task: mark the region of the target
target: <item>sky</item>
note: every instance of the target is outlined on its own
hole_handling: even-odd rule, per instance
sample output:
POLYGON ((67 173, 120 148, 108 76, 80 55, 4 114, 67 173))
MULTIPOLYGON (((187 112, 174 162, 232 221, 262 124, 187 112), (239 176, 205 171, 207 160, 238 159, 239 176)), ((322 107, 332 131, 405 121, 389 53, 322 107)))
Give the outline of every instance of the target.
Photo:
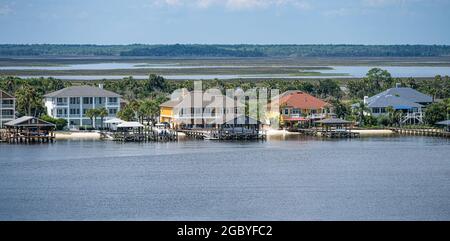
POLYGON ((176 43, 193 44, 446 44, 450 44, 450 0, 269 0, 0 0, 0 43, 20 44, 35 43, 74 44, 172 44, 176 43))

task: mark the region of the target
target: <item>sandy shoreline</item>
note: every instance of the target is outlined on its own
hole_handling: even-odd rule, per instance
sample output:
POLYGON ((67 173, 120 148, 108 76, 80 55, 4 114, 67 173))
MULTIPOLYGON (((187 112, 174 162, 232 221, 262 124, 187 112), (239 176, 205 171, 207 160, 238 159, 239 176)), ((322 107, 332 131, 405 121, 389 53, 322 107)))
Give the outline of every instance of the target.
POLYGON ((55 132, 55 139, 58 140, 64 140, 81 139, 96 140, 100 140, 101 135, 97 132, 55 132))
POLYGON ((362 136, 382 136, 391 135, 395 133, 391 130, 379 129, 365 129, 363 130, 352 130, 352 132, 361 134, 359 135, 362 136))

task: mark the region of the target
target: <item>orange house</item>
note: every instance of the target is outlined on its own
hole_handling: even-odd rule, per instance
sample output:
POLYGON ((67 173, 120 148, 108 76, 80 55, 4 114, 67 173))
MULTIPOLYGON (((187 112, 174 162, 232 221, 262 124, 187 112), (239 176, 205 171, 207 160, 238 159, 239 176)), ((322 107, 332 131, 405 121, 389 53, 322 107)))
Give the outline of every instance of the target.
POLYGON ((300 91, 287 91, 278 96, 279 100, 281 120, 287 126, 291 126, 295 123, 312 121, 313 120, 318 120, 326 118, 329 111, 330 105, 326 102, 322 100, 304 92, 300 91))

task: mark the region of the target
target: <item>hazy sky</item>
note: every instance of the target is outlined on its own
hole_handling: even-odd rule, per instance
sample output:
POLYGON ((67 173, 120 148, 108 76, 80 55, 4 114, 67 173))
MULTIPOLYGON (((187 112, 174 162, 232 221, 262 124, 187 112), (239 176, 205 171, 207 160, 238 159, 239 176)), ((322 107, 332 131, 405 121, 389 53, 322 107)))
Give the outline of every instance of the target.
POLYGON ((0 0, 0 43, 78 43, 113 44, 146 43, 150 44, 183 43, 229 43, 318 44, 337 43, 360 44, 450 44, 450 0, 261 0, 0 0))

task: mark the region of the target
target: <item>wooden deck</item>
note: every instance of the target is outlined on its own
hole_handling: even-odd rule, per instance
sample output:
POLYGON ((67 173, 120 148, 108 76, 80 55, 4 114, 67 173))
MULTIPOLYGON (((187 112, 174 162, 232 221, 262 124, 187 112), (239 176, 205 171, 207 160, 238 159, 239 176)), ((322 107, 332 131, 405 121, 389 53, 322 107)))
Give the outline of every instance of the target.
POLYGON ((254 131, 249 130, 245 131, 233 131, 229 130, 209 129, 185 129, 179 131, 183 133, 187 136, 191 138, 198 139, 221 140, 264 140, 268 137, 265 131, 258 131, 254 130, 254 131))
POLYGON ((52 132, 47 135, 45 135, 30 133, 22 132, 24 133, 9 133, 5 130, 0 130, 0 142, 2 142, 12 144, 24 144, 45 143, 53 143, 55 139, 55 136, 53 132, 52 132))
POLYGON ((121 142, 163 142, 178 141, 178 132, 171 130, 160 131, 153 129, 146 129, 141 132, 121 132, 107 133, 103 133, 102 136, 111 136, 114 141, 121 142))

